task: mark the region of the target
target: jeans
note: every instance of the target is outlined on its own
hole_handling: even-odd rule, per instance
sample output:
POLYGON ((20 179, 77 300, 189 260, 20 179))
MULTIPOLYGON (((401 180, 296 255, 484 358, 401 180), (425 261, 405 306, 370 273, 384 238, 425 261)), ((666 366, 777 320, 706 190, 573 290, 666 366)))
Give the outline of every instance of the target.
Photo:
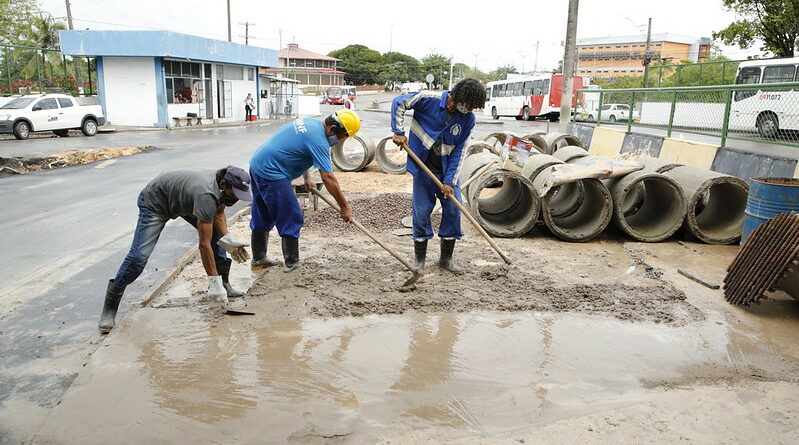
MULTIPOLYGON (((113 281, 114 285, 121 287, 126 287, 137 279, 143 271, 164 227, 170 218, 166 216, 156 214, 146 207, 143 192, 139 194, 137 202, 139 209, 139 214, 132 245, 117 274, 113 281)), ((216 244, 220 237, 214 229, 211 245, 218 259, 226 258, 226 252, 216 244)), ((182 217, 196 228, 197 220, 193 217, 182 217)))
MULTIPOLYGON (((443 239, 461 239, 462 235, 459 209, 450 199, 446 198, 432 179, 423 171, 419 171, 413 178, 412 208, 413 212, 413 238, 416 240, 431 239, 433 235, 432 223, 430 217, 435 205, 436 199, 440 200, 442 207, 442 217, 438 233, 439 237, 443 239)), ((459 185, 454 185, 453 189, 455 198, 460 202, 461 196, 459 185)), ((437 174, 438 179, 443 181, 443 175, 437 174)))
POLYGON ((276 226, 281 237, 299 238, 301 229, 304 223, 304 217, 293 188, 289 179, 273 180, 266 180, 250 171, 253 199, 251 209, 251 217, 250 226, 251 230, 261 232, 269 232, 276 226))

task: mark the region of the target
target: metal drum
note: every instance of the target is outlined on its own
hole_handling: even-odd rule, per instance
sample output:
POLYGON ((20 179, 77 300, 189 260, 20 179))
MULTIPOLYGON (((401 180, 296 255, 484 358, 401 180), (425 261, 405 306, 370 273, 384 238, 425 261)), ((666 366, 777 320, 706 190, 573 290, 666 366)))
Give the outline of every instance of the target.
POLYGON ((794 212, 799 211, 799 179, 789 178, 753 178, 749 190, 743 226, 743 233, 740 244, 743 245, 750 234, 762 224, 778 214, 794 212))

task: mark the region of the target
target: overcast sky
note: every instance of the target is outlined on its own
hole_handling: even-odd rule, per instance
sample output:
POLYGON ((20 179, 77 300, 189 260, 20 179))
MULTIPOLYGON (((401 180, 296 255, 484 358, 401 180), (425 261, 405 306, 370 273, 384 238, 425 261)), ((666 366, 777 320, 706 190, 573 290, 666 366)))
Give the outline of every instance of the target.
MULTIPOLYGON (((539 1, 535 0, 483 2, 483 6, 463 6, 468 2, 410 0, 399 2, 363 1, 282 1, 278 2, 231 0, 232 32, 234 41, 244 43, 244 21, 252 22, 250 44, 275 49, 279 49, 281 29, 283 47, 291 40, 308 50, 324 54, 352 43, 363 44, 382 53, 390 49, 421 58, 432 52, 453 56, 455 60, 488 71, 508 63, 520 69, 529 70, 536 64, 536 41, 538 45, 538 68, 554 68, 564 53, 561 44, 565 37, 568 0, 539 1)), ((583 0, 580 4, 577 37, 583 38, 641 34, 645 41, 647 18, 653 18, 653 33, 668 33, 707 38, 734 20, 736 15, 723 9, 721 0, 670 0, 666 2, 647 0, 583 0)), ((226 0, 71 0, 75 29, 159 29, 227 40, 226 0)), ((40 0, 41 7, 56 17, 66 17, 65 0, 40 0)), ((758 49, 742 50, 735 47, 722 47, 722 53, 733 60, 759 53, 758 49)))

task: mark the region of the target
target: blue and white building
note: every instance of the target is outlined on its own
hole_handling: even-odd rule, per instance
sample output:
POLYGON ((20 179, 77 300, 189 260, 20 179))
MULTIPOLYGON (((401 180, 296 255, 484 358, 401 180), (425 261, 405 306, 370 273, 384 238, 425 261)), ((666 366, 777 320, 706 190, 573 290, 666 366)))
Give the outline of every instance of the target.
POLYGON ((261 115, 259 68, 278 67, 278 53, 274 50, 166 31, 72 31, 60 31, 61 51, 64 55, 96 58, 98 97, 110 125, 166 127, 174 125, 174 117, 184 117, 191 113, 214 122, 243 121, 245 117, 244 101, 248 93, 252 94, 258 109, 256 115, 261 115))

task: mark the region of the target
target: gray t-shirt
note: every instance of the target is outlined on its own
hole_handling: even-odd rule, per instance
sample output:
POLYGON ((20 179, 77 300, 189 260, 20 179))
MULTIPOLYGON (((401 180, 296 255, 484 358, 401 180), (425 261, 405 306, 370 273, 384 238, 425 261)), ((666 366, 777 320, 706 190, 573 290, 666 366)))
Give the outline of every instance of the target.
POLYGON ((167 216, 172 219, 184 216, 193 216, 200 220, 212 223, 222 199, 222 194, 216 181, 216 171, 208 169, 188 169, 162 173, 152 180, 143 190, 146 207, 157 214, 167 216))

